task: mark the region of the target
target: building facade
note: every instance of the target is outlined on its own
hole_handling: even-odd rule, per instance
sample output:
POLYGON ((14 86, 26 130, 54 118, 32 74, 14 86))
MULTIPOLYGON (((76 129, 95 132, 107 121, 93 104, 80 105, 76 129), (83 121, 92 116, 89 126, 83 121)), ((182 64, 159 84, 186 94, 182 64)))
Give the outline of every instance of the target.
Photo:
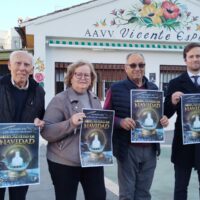
POLYGON ((45 87, 46 95, 47 104, 55 94, 61 91, 65 88, 63 81, 68 65, 73 62, 82 59, 86 60, 94 64, 98 77, 97 83, 94 90, 101 99, 104 100, 106 92, 112 82, 125 78, 124 66, 126 55, 131 52, 139 52, 144 54, 146 62, 146 69, 145 73, 148 78, 157 84, 159 88, 165 90, 169 81, 185 70, 185 65, 182 54, 183 49, 186 44, 190 42, 200 42, 200 28, 199 9, 200 5, 199 1, 191 0, 187 0, 183 1, 179 0, 134 0, 94 0, 79 5, 64 9, 23 22, 21 26, 25 31, 27 37, 32 38, 34 48, 35 66, 34 78, 45 87))

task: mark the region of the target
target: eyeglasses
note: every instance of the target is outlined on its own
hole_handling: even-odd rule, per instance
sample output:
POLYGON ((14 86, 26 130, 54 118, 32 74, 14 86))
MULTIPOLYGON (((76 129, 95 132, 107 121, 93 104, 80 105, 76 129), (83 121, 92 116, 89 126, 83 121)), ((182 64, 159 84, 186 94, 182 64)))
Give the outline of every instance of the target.
POLYGON ((137 64, 135 63, 131 63, 133 64, 126 64, 129 66, 133 69, 134 69, 138 66, 141 70, 142 69, 145 67, 145 63, 141 63, 137 64))
POLYGON ((76 78, 80 80, 83 76, 84 78, 84 79, 88 80, 92 77, 91 76, 89 73, 75 72, 74 74, 76 78))

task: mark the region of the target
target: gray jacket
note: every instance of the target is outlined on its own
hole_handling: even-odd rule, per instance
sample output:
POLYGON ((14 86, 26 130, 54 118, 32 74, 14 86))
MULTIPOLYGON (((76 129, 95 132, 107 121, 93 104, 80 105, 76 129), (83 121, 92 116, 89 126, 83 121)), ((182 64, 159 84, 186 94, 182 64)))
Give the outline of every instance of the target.
MULTIPOLYGON (((72 166, 80 166, 79 145, 79 129, 74 126, 71 121, 71 116, 76 113, 82 112, 82 105, 78 99, 77 95, 72 88, 67 88, 66 90, 58 94, 52 99, 47 108, 44 117, 45 122, 45 126, 41 134, 43 138, 48 141, 47 150, 47 158, 52 161, 61 164, 72 166)), ((100 101, 97 96, 90 91, 88 91, 91 107, 97 109, 101 109, 101 105, 100 101)))

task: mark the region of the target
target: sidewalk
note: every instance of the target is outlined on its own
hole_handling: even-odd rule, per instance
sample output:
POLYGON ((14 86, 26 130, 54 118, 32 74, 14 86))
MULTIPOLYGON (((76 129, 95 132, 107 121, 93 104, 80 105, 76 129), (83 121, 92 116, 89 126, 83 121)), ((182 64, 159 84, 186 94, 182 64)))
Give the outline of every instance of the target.
MULTIPOLYGON (((171 149, 170 145, 171 143, 172 133, 171 132, 167 132, 166 143, 161 145, 162 152, 160 157, 158 161, 153 183, 151 190, 152 200, 173 200, 174 174, 173 166, 170 160, 171 149)), ((27 197, 27 200, 54 200, 54 193, 52 184, 48 170, 46 159, 46 146, 43 142, 40 147, 40 154, 41 176, 41 183, 37 185, 30 186, 27 197)), ((118 198, 117 172, 116 162, 113 166, 105 167, 105 179, 107 191, 107 200, 117 200, 118 198)), ((195 200, 199 199, 198 183, 196 171, 195 173, 193 170, 188 191, 188 200, 195 200)), ((84 196, 81 187, 79 187, 77 198, 77 200, 84 200, 84 196)))

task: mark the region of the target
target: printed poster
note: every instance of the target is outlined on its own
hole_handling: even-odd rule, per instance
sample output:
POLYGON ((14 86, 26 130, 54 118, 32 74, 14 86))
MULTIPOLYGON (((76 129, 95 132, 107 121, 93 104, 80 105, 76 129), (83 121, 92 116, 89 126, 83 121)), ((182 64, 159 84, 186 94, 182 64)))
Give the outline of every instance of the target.
POLYGON ((150 90, 141 90, 135 89, 137 90, 131 90, 131 117, 135 120, 136 124, 135 130, 131 130, 131 142, 134 143, 159 143, 164 142, 164 130, 160 122, 161 117, 162 119, 163 113, 163 93, 162 91, 150 90))
POLYGON ((110 110, 88 109, 82 109, 86 116, 87 117, 83 119, 83 122, 81 126, 80 135, 80 154, 81 166, 84 167, 88 167, 103 166, 112 165, 113 163, 112 142, 113 124, 114 116, 114 111, 110 110))
POLYGON ((184 145, 189 144, 191 144, 200 143, 200 94, 186 94, 181 97, 181 103, 182 107, 181 111, 182 119, 182 125, 183 143, 184 145))
POLYGON ((39 183, 40 179, 39 166, 39 128, 35 126, 31 123, 0 123, 0 187, 6 187, 17 186, 30 185, 39 183))

